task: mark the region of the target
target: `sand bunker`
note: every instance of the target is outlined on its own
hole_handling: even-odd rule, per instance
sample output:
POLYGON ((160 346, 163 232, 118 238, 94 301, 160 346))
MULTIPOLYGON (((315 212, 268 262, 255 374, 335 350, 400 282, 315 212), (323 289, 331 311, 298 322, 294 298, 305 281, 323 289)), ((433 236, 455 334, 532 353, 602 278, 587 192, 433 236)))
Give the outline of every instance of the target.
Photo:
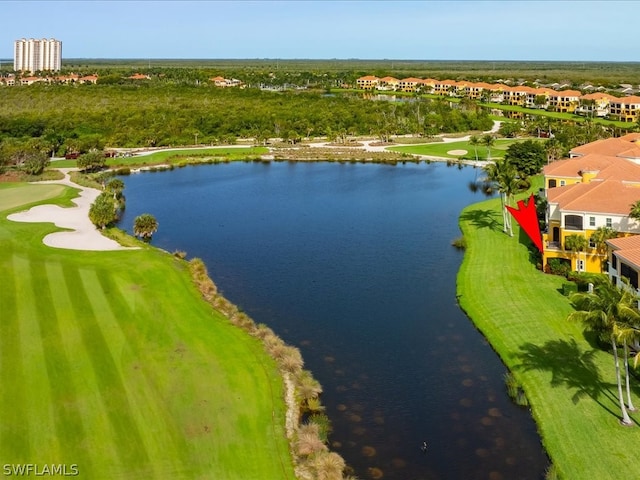
POLYGON ((455 149, 447 152, 448 155, 458 156, 462 155, 466 155, 468 152, 467 150, 459 149, 455 149))
POLYGON ((78 250, 102 251, 131 249, 122 246, 117 242, 102 235, 90 221, 88 215, 90 205, 101 192, 95 189, 82 187, 70 181, 67 174, 64 180, 47 183, 59 183, 81 189, 80 196, 71 200, 77 207, 64 208, 54 205, 39 205, 28 210, 12 214, 6 217, 10 220, 18 222, 43 223, 52 223, 61 228, 69 229, 72 231, 56 232, 46 235, 43 240, 44 244, 51 247, 78 250))

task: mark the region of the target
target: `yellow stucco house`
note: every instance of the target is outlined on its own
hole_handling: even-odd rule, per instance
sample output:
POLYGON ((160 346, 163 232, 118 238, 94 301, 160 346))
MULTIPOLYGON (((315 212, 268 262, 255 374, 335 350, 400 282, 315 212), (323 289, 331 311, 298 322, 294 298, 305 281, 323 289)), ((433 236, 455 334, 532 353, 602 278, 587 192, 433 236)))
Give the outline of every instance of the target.
POLYGON ((577 271, 600 272, 608 256, 606 249, 598 249, 593 237, 598 228, 607 227, 616 231, 620 237, 640 234, 640 224, 629 217, 631 205, 640 199, 640 134, 630 134, 623 137, 602 140, 573 149, 570 158, 557 161, 544 167, 545 193, 548 204, 546 216, 546 229, 543 235, 543 264, 547 265, 550 259, 558 258, 571 264, 571 269, 577 271), (587 245, 583 252, 574 252, 567 247, 566 238, 572 234, 584 237, 587 245))

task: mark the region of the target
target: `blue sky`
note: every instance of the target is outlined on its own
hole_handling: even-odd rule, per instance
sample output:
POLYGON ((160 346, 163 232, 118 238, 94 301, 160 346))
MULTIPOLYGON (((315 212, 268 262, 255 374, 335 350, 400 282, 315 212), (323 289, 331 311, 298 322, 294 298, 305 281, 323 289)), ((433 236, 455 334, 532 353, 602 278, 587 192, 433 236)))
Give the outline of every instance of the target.
POLYGON ((636 16, 640 6, 638 1, 403 1, 332 0, 322 1, 301 0, 171 1, 80 0, 72 1, 43 0, 0 0, 0 58, 13 58, 13 42, 20 38, 55 38, 63 41, 63 58, 331 58, 449 60, 552 60, 575 61, 640 61, 636 26, 631 19, 636 16), (621 26, 611 27, 614 19, 621 26))

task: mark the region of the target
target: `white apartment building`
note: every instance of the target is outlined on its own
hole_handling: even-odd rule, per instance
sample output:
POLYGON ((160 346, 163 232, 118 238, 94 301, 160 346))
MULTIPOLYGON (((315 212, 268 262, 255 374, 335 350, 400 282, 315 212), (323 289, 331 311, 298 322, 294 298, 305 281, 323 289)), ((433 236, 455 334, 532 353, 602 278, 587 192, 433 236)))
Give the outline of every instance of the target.
POLYGON ((62 42, 54 39, 25 39, 15 40, 14 47, 14 71, 29 71, 32 73, 39 71, 59 71, 61 66, 62 42))

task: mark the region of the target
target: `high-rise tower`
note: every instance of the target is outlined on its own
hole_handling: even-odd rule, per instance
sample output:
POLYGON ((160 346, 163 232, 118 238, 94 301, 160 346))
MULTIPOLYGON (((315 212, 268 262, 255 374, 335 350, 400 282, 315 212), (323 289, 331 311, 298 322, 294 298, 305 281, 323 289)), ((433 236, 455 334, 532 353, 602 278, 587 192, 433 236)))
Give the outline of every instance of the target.
POLYGON ((59 71, 61 67, 61 62, 62 42, 54 39, 25 39, 15 40, 14 47, 14 71, 29 71, 33 73, 37 71, 59 71))

